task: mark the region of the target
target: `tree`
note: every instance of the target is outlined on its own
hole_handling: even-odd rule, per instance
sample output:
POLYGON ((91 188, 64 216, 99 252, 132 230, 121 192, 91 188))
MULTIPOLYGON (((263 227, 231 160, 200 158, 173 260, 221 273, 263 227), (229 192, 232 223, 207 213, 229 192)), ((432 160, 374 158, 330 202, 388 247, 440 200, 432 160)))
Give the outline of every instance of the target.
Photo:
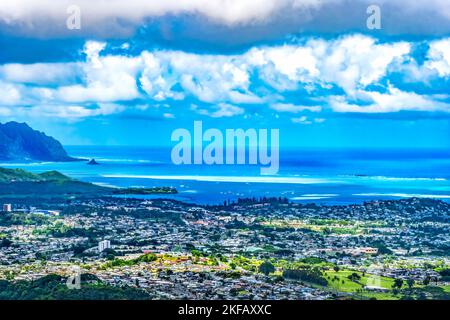
POLYGON ((275 268, 272 263, 271 263, 267 261, 265 262, 263 262, 259 267, 259 271, 267 276, 275 271, 275 268))
POLYGON ((11 240, 7 238, 3 238, 0 242, 0 248, 6 247, 5 248, 11 247, 12 243, 12 241, 11 240))
POLYGON ((203 256, 202 252, 198 250, 195 249, 191 251, 192 255, 195 257, 199 257, 203 256))
POLYGON ((333 268, 335 272, 338 272, 340 270, 339 266, 335 265, 333 268))
POLYGON ((356 273, 352 273, 352 274, 348 276, 348 279, 354 282, 356 282, 360 280, 361 278, 361 276, 356 273))
POLYGON ((430 285, 429 284, 431 280, 432 279, 428 276, 427 275, 423 281, 423 285, 428 286, 426 285, 430 285))
POLYGON ((403 280, 401 279, 395 279, 393 285, 392 283, 392 288, 394 289, 396 288, 401 289, 401 288, 403 285, 403 280))
POLYGON ((406 281, 409 288, 410 289, 412 288, 415 282, 413 278, 412 280, 411 278, 406 281))
POLYGON ((304 282, 302 281, 318 284, 322 286, 326 286, 328 285, 328 281, 324 278, 322 273, 319 270, 315 269, 288 269, 283 271, 283 276, 285 279, 289 279, 304 282))

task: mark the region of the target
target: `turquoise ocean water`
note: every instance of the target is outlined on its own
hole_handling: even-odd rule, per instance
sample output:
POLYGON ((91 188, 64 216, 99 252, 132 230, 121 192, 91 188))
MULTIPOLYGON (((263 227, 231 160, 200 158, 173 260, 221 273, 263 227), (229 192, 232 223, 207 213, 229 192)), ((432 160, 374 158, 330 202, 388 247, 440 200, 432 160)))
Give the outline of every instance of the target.
MULTIPOLYGON (((0 163, 2 167, 22 168, 34 172, 57 170, 74 178, 103 185, 119 187, 139 186, 143 187, 164 186, 173 186, 179 190, 179 194, 163 196, 183 201, 206 204, 223 203, 224 200, 233 200, 240 197, 282 196, 297 202, 308 203, 342 204, 355 203, 377 199, 395 199, 411 197, 427 197, 450 201, 450 151, 443 150, 285 150, 280 152, 280 170, 276 176, 260 176, 260 166, 238 165, 173 165, 170 158, 170 148, 127 147, 69 146, 65 148, 71 156, 85 158, 95 158, 101 165, 91 167, 84 162, 58 163, 47 162, 19 163, 0 163)), ((144 196, 151 198, 155 196, 144 196)))

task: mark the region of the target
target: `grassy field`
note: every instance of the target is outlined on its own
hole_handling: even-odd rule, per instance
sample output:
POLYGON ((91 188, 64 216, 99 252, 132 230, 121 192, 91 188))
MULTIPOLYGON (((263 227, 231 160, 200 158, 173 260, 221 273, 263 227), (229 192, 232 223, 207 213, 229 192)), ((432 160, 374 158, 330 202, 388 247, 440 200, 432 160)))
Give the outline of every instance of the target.
MULTIPOLYGON (((356 271, 348 270, 338 270, 340 271, 328 270, 324 274, 329 283, 328 287, 334 291, 350 293, 369 298, 373 297, 379 299, 387 300, 398 299, 398 297, 393 295, 390 291, 388 292, 378 292, 363 290, 366 285, 374 285, 371 274, 364 274, 360 272, 356 271), (358 274, 361 278, 357 282, 353 281, 347 277, 354 273, 358 274)), ((395 279, 384 277, 379 277, 380 281, 379 286, 386 289, 391 290, 395 279)))

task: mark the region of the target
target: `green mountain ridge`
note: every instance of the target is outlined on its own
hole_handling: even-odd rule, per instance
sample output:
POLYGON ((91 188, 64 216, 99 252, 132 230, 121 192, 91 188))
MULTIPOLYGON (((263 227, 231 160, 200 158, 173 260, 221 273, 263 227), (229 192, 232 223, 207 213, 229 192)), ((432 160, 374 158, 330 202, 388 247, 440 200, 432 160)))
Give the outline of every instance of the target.
POLYGON ((51 171, 35 174, 22 169, 9 169, 0 167, 0 196, 46 195, 57 196, 76 195, 103 196, 117 194, 123 195, 130 194, 170 194, 177 193, 176 189, 168 187, 150 188, 115 188, 100 186, 92 183, 80 181, 69 177, 57 171, 51 171))
POLYGON ((80 161, 83 159, 76 159, 69 156, 59 141, 52 137, 48 136, 44 133, 33 129, 25 123, 20 123, 13 121, 4 124, 0 123, 0 159, 8 161, 23 161, 27 162, 32 161, 53 161, 57 162, 80 161))
POLYGON ((39 174, 35 174, 22 169, 9 169, 0 167, 0 183, 23 182, 31 182, 54 181, 60 181, 58 182, 66 181, 70 181, 74 179, 72 179, 57 171, 52 171, 44 172, 39 174))

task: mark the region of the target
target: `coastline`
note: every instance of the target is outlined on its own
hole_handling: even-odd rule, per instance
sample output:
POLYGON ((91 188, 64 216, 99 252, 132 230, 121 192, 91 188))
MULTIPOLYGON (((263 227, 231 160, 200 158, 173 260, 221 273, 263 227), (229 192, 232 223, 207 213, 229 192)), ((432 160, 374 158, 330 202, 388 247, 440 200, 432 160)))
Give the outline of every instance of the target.
MULTIPOLYGON (((286 197, 293 202, 344 205, 374 200, 402 199, 415 197, 440 199, 446 201, 450 200, 450 157, 444 152, 407 152, 403 158, 399 152, 366 152, 355 150, 281 150, 283 157, 280 165, 280 173, 276 176, 262 176, 250 165, 216 166, 199 165, 179 166, 171 164, 168 148, 109 146, 67 146, 68 155, 79 158, 95 158, 102 165, 90 166, 83 162, 30 162, 26 163, 8 162, 0 165, 7 168, 19 168, 35 173, 55 170, 75 179, 101 186, 116 188, 154 188, 171 187, 176 189, 179 193, 167 195, 170 199, 201 204, 216 204, 228 200, 263 196, 270 197, 286 197), (410 158, 422 160, 410 162, 410 158)), ((138 195, 142 197, 153 198, 153 195, 138 195)))

